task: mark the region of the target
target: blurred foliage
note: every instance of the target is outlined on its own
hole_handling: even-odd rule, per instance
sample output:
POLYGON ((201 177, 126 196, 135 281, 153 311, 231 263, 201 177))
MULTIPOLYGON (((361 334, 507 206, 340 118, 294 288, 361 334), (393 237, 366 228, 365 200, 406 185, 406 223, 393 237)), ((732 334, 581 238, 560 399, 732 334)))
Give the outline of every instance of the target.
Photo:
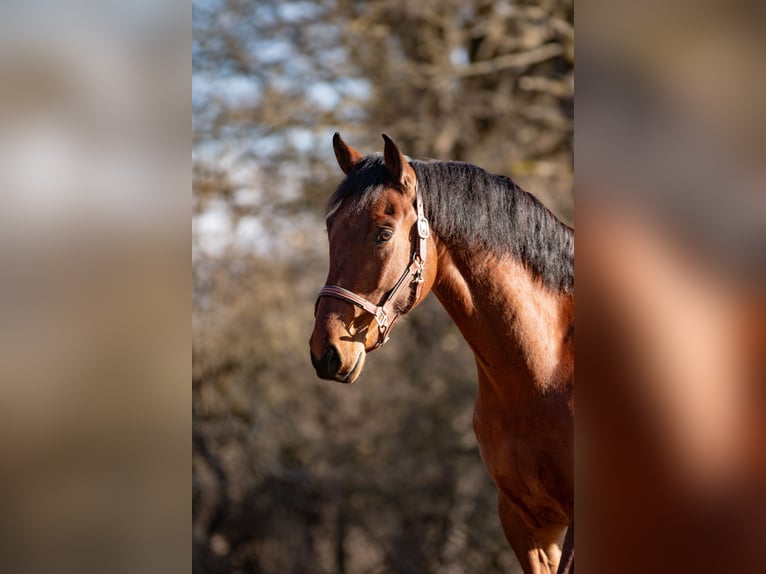
POLYGON ((193 395, 194 399, 194 511, 195 567, 201 572, 507 572, 512 559, 496 518, 496 492, 481 464, 471 426, 475 384, 472 357, 436 301, 429 301, 399 327, 383 352, 372 355, 361 380, 351 387, 317 380, 309 361, 306 341, 312 325, 312 301, 323 266, 316 261, 277 262, 241 255, 198 261, 195 278, 193 395))
POLYGON ((501 531, 496 511, 496 492, 481 463, 471 425, 476 385, 472 354, 433 297, 398 325, 391 343, 371 356, 360 381, 351 387, 317 380, 307 355, 314 296, 328 268, 321 207, 341 177, 331 152, 330 135, 337 130, 361 152, 381 150, 380 132, 392 134, 409 156, 466 160, 512 177, 570 223, 572 212, 573 6, 571 1, 509 2, 436 0, 359 2, 340 0, 288 1, 206 0, 193 3, 193 513, 194 567, 197 572, 416 573, 510 572, 518 567, 501 531))
MULTIPOLYGON (((527 2, 442 0, 356 2, 343 0, 285 1, 206 0, 193 5, 193 120, 195 165, 214 172, 222 157, 243 178, 243 187, 300 189, 300 207, 320 206, 337 179, 337 170, 331 160, 330 136, 337 128, 355 148, 367 151, 381 150, 380 132, 388 132, 410 156, 469 161, 496 173, 511 175, 563 217, 571 222, 574 67, 573 2, 557 0, 527 2)), ((195 206, 202 209, 206 193, 217 193, 213 186, 195 186, 195 206)), ((268 200, 286 202, 278 192, 268 200)))

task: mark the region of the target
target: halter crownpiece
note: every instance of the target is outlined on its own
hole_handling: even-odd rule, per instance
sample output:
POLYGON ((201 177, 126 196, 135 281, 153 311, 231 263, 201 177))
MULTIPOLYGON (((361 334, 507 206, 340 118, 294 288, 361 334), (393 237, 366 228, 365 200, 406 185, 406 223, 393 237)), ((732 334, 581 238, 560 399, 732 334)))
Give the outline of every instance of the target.
POLYGON ((379 333, 378 339, 372 350, 377 349, 389 340, 389 332, 400 315, 394 308, 396 298, 405 285, 415 284, 415 298, 412 304, 403 314, 409 312, 421 296, 423 279, 422 275, 426 260, 427 250, 427 240, 430 235, 430 225, 424 214, 423 202, 419 186, 415 181, 417 221, 415 225, 417 229, 418 239, 409 265, 404 271, 394 286, 383 299, 381 305, 375 305, 363 297, 336 285, 326 285, 319 291, 315 304, 315 315, 320 298, 324 296, 337 298, 353 304, 372 315, 378 325, 379 333), (412 275, 412 280, 408 283, 406 279, 412 275))

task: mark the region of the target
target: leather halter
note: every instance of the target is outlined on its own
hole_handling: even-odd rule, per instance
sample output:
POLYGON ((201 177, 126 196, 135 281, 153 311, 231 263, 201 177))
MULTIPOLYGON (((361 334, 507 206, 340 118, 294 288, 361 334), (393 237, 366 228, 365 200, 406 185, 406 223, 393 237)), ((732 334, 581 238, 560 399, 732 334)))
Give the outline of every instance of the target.
POLYGON ((393 287, 383 299, 380 305, 375 305, 363 297, 336 285, 326 285, 319 291, 315 305, 315 316, 320 297, 334 297, 351 303, 372 315, 377 323, 379 330, 378 340, 371 350, 377 349, 389 340, 389 332, 400 315, 394 308, 397 297, 404 287, 414 283, 416 287, 415 298, 410 306, 402 314, 408 313, 420 297, 424 280, 422 276, 427 254, 427 240, 430 234, 430 228, 429 223, 424 214, 423 202, 419 187, 416 181, 416 203, 417 219, 416 224, 418 239, 409 264, 393 287), (411 282, 406 280, 411 276, 411 282))

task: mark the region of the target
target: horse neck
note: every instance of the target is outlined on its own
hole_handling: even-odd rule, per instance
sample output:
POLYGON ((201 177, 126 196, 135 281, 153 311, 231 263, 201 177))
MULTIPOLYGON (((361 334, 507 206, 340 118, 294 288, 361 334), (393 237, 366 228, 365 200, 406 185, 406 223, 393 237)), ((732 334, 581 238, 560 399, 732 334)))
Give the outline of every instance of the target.
POLYGON ((541 283, 523 263, 510 257, 479 256, 474 252, 450 249, 446 246, 438 245, 438 268, 433 290, 473 350, 480 372, 480 379, 498 387, 494 390, 501 394, 517 394, 525 389, 534 393, 570 388, 573 377, 573 304, 573 294, 553 292, 541 283), (507 379, 513 379, 512 389, 507 379))

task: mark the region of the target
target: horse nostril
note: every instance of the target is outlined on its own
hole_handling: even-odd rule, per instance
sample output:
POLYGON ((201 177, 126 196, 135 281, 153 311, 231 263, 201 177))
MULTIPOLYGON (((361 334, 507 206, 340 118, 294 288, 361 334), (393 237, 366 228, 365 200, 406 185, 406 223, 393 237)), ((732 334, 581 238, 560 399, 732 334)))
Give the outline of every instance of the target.
POLYGON ((330 374, 334 375, 340 370, 341 366, 341 359, 340 355, 335 347, 331 345, 327 350, 324 355, 324 359, 327 365, 328 371, 330 374))
POLYGON ((333 378, 341 368, 341 358, 336 348, 331 344, 324 352, 320 359, 316 359, 312 351, 311 354, 310 352, 312 364, 320 378, 329 379, 333 378))

